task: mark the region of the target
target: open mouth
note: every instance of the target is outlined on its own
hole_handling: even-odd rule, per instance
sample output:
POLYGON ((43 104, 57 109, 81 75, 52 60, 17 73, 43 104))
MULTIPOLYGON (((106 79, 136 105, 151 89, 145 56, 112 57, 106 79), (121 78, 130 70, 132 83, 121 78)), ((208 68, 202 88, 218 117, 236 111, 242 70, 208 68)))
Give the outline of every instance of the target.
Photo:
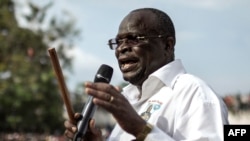
POLYGON ((139 60, 133 59, 124 59, 120 60, 120 66, 122 71, 125 72, 133 70, 137 65, 138 61, 139 60))

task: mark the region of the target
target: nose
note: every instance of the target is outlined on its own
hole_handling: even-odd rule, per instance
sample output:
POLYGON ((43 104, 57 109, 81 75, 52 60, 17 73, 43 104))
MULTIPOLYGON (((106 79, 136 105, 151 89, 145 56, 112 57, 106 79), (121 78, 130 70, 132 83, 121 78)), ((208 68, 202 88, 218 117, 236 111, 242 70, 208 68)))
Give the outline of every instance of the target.
POLYGON ((127 42, 123 40, 123 41, 120 46, 119 45, 116 49, 116 52, 120 53, 124 53, 130 51, 131 51, 131 46, 130 46, 126 43, 127 42))
POLYGON ((118 51, 122 53, 123 53, 127 51, 131 50, 131 46, 128 39, 126 38, 122 39, 118 41, 120 42, 118 47, 115 49, 118 51))

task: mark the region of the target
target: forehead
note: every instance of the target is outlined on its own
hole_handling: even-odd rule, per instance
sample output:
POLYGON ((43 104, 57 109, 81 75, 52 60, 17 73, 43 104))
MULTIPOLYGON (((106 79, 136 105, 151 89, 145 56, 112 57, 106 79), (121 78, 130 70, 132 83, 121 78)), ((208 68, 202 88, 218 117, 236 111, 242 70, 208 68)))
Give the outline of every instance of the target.
POLYGON ((137 34, 146 35, 154 30, 156 30, 156 17, 152 12, 148 11, 136 11, 138 12, 133 12, 128 14, 122 21, 119 27, 118 35, 116 36, 121 36, 129 34, 137 34))

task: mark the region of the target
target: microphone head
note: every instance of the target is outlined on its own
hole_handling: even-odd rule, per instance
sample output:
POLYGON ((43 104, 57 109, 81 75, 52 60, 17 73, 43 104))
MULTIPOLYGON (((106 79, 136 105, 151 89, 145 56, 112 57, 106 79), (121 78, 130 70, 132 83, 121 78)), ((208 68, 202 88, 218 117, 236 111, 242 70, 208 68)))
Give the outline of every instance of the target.
POLYGON ((105 64, 102 64, 97 72, 95 77, 94 82, 100 82, 109 83, 111 80, 113 73, 113 68, 105 64))

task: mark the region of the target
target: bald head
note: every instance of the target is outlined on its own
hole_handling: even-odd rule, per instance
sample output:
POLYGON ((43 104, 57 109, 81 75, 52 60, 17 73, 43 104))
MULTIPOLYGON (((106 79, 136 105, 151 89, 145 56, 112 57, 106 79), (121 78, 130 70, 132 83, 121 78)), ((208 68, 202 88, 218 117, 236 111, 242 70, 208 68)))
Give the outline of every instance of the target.
POLYGON ((151 8, 140 8, 142 9, 137 9, 130 12, 122 21, 120 25, 119 30, 127 28, 127 31, 125 32, 133 32, 132 30, 135 26, 138 30, 138 26, 141 31, 140 35, 141 34, 146 35, 165 35, 170 36, 174 38, 174 45, 175 43, 175 31, 173 23, 169 16, 164 12, 157 9, 151 8))

